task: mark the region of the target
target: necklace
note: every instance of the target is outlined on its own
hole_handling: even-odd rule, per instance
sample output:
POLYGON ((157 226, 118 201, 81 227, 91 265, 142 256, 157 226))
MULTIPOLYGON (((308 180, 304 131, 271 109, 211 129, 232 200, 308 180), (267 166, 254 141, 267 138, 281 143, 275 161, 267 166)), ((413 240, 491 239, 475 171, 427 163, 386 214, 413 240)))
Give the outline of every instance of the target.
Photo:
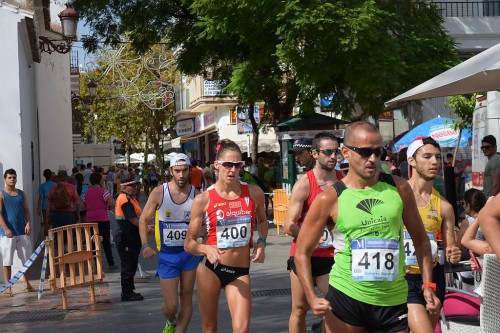
POLYGON ((317 183, 318 188, 326 185, 333 186, 333 185, 336 181, 336 179, 328 180, 323 183, 320 183, 315 171, 313 168, 313 173, 317 183))
POLYGON ((422 195, 416 191, 415 190, 413 187, 411 187, 414 193, 418 195, 422 200, 425 204, 425 206, 424 207, 428 205, 430 205, 431 198, 430 194, 428 199, 427 199, 422 195))

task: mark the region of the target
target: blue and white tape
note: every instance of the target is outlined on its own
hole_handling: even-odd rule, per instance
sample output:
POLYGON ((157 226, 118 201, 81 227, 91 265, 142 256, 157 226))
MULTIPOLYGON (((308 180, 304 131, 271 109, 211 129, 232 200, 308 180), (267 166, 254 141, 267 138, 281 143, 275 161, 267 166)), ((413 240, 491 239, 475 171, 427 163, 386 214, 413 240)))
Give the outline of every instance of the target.
MULTIPOLYGON (((34 252, 23 265, 21 269, 5 284, 0 288, 0 294, 2 293, 16 283, 24 274, 31 266, 35 260, 41 252, 41 250, 45 248, 45 239, 38 247, 34 252)), ((44 256, 44 261, 42 269, 42 277, 45 278, 46 258, 46 250, 44 256)), ((39 300, 41 296, 41 292, 39 288, 38 294, 39 300)), ((44 289, 41 284, 40 288, 44 289)))
POLYGON ((38 292, 38 300, 40 300, 42 296, 43 290, 43 286, 45 279, 46 275, 47 257, 48 259, 47 248, 45 245, 43 261, 42 266, 40 280, 39 288, 37 294, 38 292))

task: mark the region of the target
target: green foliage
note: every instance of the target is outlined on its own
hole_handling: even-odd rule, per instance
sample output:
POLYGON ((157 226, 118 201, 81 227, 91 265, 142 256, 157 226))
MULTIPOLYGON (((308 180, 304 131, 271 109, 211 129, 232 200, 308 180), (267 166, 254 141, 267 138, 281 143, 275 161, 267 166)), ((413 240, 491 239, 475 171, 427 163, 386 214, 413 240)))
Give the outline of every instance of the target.
POLYGON ((449 97, 449 103, 447 103, 447 106, 451 107, 457 118, 453 119, 454 128, 462 130, 464 129, 468 129, 472 130, 473 114, 475 108, 475 104, 477 95, 482 95, 474 93, 470 95, 462 95, 449 97))
POLYGON ((241 103, 248 104, 263 100, 272 113, 274 122, 288 119, 298 100, 301 112, 312 112, 317 104, 317 96, 321 93, 336 93, 335 111, 350 119, 356 104, 367 114, 376 116, 383 111, 385 101, 443 71, 457 63, 454 45, 441 26, 443 19, 435 6, 425 1, 405 0, 396 1, 312 0, 305 1, 293 0, 244 0, 222 1, 207 0, 137 1, 77 0, 74 5, 94 30, 93 38, 87 38, 86 46, 91 47, 97 38, 107 43, 117 42, 125 31, 135 47, 142 51, 149 45, 160 41, 167 35, 169 45, 176 48, 177 68, 187 75, 207 75, 210 71, 212 79, 228 81, 228 91, 236 95, 241 103))

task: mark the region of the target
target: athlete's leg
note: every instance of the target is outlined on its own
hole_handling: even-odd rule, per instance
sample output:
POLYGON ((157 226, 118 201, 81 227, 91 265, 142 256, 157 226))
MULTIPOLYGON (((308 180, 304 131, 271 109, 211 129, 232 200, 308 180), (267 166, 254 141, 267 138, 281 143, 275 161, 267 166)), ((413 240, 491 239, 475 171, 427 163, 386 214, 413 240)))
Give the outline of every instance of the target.
POLYGON ((408 303, 408 322, 411 333, 430 332, 434 332, 434 327, 431 322, 431 319, 424 305, 415 303, 408 303))
POLYGON ((160 285, 162 292, 164 303, 162 309, 162 311, 166 319, 171 322, 175 319, 177 313, 178 305, 178 289, 180 277, 175 277, 175 278, 165 279, 160 279, 160 285))
POLYGON ((233 333, 244 333, 249 332, 249 326, 251 314, 251 294, 250 275, 245 275, 240 277, 226 286, 225 289, 226 296, 232 320, 233 333))
MULTIPOLYGON (((306 324, 305 320, 307 312, 310 308, 307 302, 307 300, 301 284, 296 274, 290 269, 290 275, 292 295, 292 308, 289 320, 289 332, 294 333, 306 333, 306 324)), ((328 285, 326 290, 328 292, 328 285)))
POLYGON ((217 331, 218 304, 221 288, 221 284, 219 278, 208 268, 203 264, 198 265, 196 277, 197 281, 197 297, 202 323, 202 333, 216 333, 217 331))
POLYGON ((348 324, 337 317, 330 311, 329 310, 325 318, 326 332, 329 333, 335 333, 339 332, 348 333, 365 333, 366 331, 367 330, 363 327, 355 326, 348 324))
POLYGON ((193 309, 193 305, 192 301, 193 297, 194 286, 196 275, 196 269, 193 270, 181 272, 180 287, 180 309, 179 314, 177 320, 176 333, 182 333, 186 332, 192 315, 193 309))

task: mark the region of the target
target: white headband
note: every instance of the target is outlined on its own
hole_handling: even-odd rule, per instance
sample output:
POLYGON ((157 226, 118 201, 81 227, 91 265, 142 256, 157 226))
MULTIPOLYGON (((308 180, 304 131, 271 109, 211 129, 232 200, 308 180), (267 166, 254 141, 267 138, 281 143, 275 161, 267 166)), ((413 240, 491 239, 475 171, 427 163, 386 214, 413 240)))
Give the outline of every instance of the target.
POLYGON ((410 144, 407 150, 407 160, 414 155, 417 150, 421 147, 424 146, 423 140, 421 139, 416 139, 410 144))

